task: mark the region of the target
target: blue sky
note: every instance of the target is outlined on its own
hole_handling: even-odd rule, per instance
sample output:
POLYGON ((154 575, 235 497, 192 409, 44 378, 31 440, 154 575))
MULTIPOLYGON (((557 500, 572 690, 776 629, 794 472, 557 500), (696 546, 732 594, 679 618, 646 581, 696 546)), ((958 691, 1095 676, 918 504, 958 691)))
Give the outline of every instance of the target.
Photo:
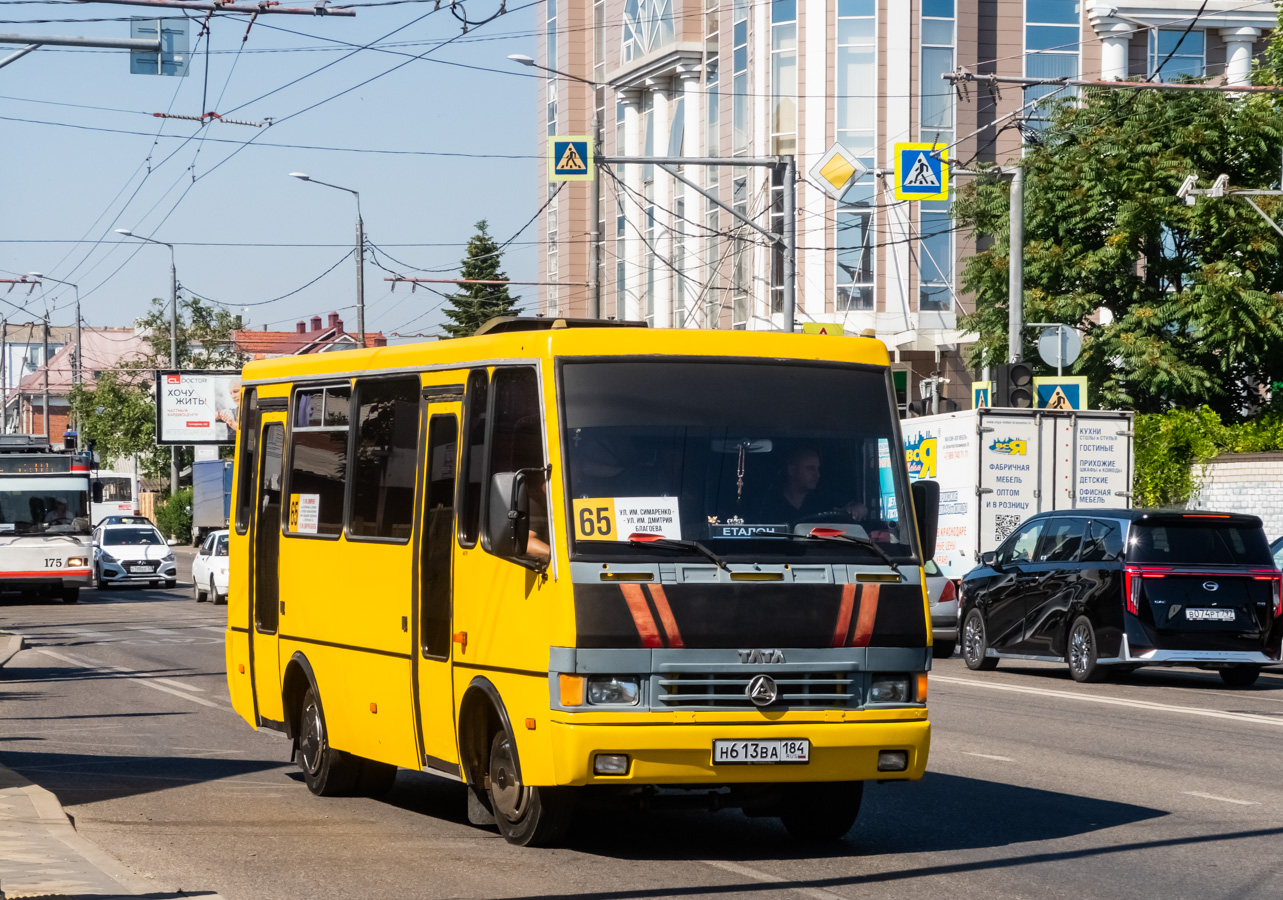
MULTIPOLYGON (((168 250, 114 234, 121 227, 177 244, 177 269, 183 289, 245 312, 250 327, 292 331, 295 321, 339 310, 349 330, 356 330, 353 259, 355 204, 351 195, 287 177, 294 171, 360 191, 368 239, 400 263, 381 256, 398 273, 453 278, 476 219, 487 218, 500 241, 511 237, 537 210, 536 80, 506 55, 533 52, 536 6, 517 0, 512 11, 461 36, 462 28, 445 3, 413 2, 358 9, 356 18, 261 15, 238 56, 248 17, 226 15, 213 19, 206 76, 206 42, 196 45, 200 19, 191 22, 192 64, 187 78, 130 75, 127 51, 39 50, 0 70, 0 152, 4 171, 0 227, 0 266, 5 275, 35 271, 80 284, 85 323, 126 326, 145 311, 152 297, 168 297, 168 250), (366 45, 403 26, 379 45, 412 56, 454 37, 427 56, 306 112, 300 111, 408 60, 373 48, 356 52, 323 39, 366 45), (268 128, 157 119, 155 112, 198 115, 205 109, 250 122, 295 116, 268 128), (271 144, 415 152, 394 154, 275 147, 271 144), (260 306, 315 279, 333 266, 333 271, 294 296, 260 306), (432 153, 476 154, 476 158, 426 155, 432 153), (498 70, 479 71, 429 59, 498 70)), ((139 8, 97 3, 17 3, 0 0, 2 33, 126 37, 139 8)), ((437 332, 439 295, 401 285, 393 292, 366 258, 366 330, 437 332)), ((49 283, 29 297, 14 289, 0 314, 24 320, 15 303, 58 324, 72 324, 71 290, 49 283)), ((535 280, 537 228, 531 225, 504 258, 508 276, 515 280, 535 280)), ((499 0, 466 0, 466 15, 475 22, 495 14, 499 0)), ((520 289, 533 306, 535 287, 520 289)), ((0 57, 19 48, 5 44, 0 57)))

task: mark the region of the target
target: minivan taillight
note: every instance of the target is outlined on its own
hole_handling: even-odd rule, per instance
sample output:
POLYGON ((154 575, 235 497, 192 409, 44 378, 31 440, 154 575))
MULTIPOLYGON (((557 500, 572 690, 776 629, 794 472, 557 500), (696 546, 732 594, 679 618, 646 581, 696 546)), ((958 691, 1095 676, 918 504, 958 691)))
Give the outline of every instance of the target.
POLYGON ((1124 580, 1125 602, 1127 611, 1133 614, 1139 614, 1139 598, 1141 578, 1164 578, 1170 573, 1170 569, 1139 566, 1125 566, 1124 571, 1124 580))
POLYGON ((1269 580, 1271 584, 1274 613, 1275 618, 1283 617, 1283 572, 1274 571, 1267 574, 1263 572, 1253 575, 1254 579, 1260 581, 1269 580))

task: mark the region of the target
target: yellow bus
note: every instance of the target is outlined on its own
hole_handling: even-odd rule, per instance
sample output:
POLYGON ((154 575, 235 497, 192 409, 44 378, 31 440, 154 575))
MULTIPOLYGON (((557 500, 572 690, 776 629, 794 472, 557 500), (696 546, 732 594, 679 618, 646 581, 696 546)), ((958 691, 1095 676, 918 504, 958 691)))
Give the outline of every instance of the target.
POLYGON ((655 330, 595 320, 499 319, 472 338, 252 362, 244 370, 236 464, 226 658, 232 704, 250 724, 287 733, 309 789, 319 795, 386 792, 400 766, 465 782, 471 822, 495 825, 511 843, 545 846, 562 836, 577 804, 701 803, 779 818, 796 837, 832 840, 856 821, 865 780, 917 780, 926 768, 930 730, 925 702, 931 638, 921 561, 933 552, 938 491, 927 481, 908 486, 886 348, 876 340, 768 333, 655 330))

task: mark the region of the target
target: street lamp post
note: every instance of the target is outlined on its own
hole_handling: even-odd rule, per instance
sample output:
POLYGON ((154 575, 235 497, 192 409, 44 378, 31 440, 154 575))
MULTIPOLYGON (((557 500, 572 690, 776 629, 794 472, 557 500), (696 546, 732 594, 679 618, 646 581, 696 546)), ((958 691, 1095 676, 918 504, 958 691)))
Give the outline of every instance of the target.
POLYGON ((357 307, 357 322, 359 341, 362 348, 366 346, 364 319, 364 270, 363 266, 364 248, 364 236, 363 221, 361 213, 359 192, 356 190, 316 180, 302 172, 291 172, 290 176, 311 183, 329 187, 350 193, 356 198, 357 213, 356 224, 356 245, 355 249, 357 281, 356 289, 357 307))
MULTIPOLYGON (((178 369, 177 347, 177 287, 176 264, 173 244, 157 240, 153 238, 135 234, 130 229, 115 229, 116 233, 143 241, 168 247, 171 253, 170 306, 170 369, 178 369)), ((171 446, 170 493, 172 497, 179 489, 177 446, 171 446)), ((162 387, 157 383, 157 402, 160 402, 159 393, 162 387)))

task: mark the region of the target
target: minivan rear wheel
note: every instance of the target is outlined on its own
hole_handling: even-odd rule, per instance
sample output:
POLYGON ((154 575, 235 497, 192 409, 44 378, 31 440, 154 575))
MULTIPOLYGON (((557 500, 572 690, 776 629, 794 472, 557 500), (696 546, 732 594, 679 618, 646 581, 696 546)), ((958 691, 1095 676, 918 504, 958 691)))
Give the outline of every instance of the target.
POLYGON ((1260 672, 1260 667, 1251 665, 1237 665, 1219 670, 1220 677, 1227 686, 1235 688, 1246 688, 1252 686, 1258 679, 1260 672))
POLYGON ((1108 674, 1107 669, 1098 663, 1098 647, 1093 625, 1086 616, 1079 616, 1073 623, 1067 644, 1066 654, 1071 677, 1076 681, 1082 683, 1091 683, 1104 681, 1108 674))
POLYGON ((963 627, 963 657, 968 668, 977 671, 993 670, 998 664, 998 658, 987 656, 987 636, 983 616, 979 609, 972 607, 965 616, 963 627))

